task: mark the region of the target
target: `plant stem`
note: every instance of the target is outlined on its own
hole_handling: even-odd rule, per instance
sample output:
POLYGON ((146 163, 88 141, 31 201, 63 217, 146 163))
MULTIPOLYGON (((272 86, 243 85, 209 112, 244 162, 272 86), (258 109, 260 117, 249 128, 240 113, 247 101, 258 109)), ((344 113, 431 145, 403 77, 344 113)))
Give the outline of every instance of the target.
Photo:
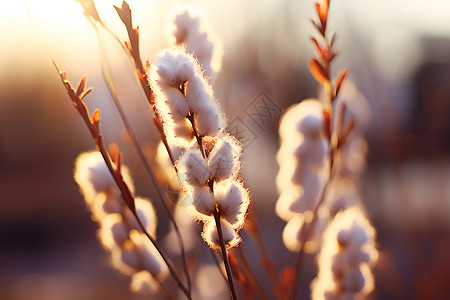
MULTIPOLYGON (((98 149, 102 155, 104 159, 106 164, 118 186, 122 194, 122 198, 124 199, 126 203, 134 202, 134 198, 128 188, 126 184, 122 179, 123 178, 118 178, 117 174, 114 170, 111 160, 105 148, 102 135, 99 135, 96 139, 98 149)), ((191 299, 190 292, 183 284, 169 261, 157 242, 147 231, 141 221, 135 209, 134 210, 130 208, 131 211, 135 217, 142 231, 148 238, 161 256, 168 267, 170 273, 177 283, 180 289, 184 292, 188 299, 191 299)))
MULTIPOLYGON (((181 252, 181 258, 188 285, 189 291, 191 288, 190 278, 187 267, 184 245, 181 234, 172 213, 167 205, 168 200, 162 191, 161 187, 158 182, 154 173, 150 166, 128 118, 120 102, 113 78, 111 72, 110 67, 108 63, 98 27, 93 23, 99 40, 102 59, 102 74, 107 84, 115 105, 118 111, 128 134, 131 138, 132 142, 145 169, 153 184, 157 191, 160 201, 170 220, 175 230, 178 242, 181 252)), ((146 95, 150 94, 153 92, 147 87, 146 95)), ((169 151, 169 153, 173 164, 173 157, 169 151)))
POLYGON ((228 279, 228 283, 230 292, 230 296, 232 300, 237 300, 237 298, 234 285, 230 267, 228 258, 227 249, 223 237, 220 219, 220 213, 217 208, 214 212, 214 217, 218 232, 219 237, 219 241, 223 259, 228 279))
POLYGON ((135 199, 124 180, 120 171, 120 157, 116 167, 113 162, 105 146, 102 135, 100 131, 100 119, 99 114, 97 118, 91 122, 87 108, 84 103, 83 98, 89 90, 83 92, 86 78, 81 81, 76 93, 72 86, 66 78, 65 73, 60 71, 55 62, 54 64, 68 93, 74 107, 78 112, 87 126, 96 145, 103 158, 108 169, 121 193, 122 198, 127 206, 135 216, 144 234, 148 237, 167 265, 172 276, 177 282, 179 286, 190 300, 190 290, 185 287, 178 276, 156 241, 148 233, 144 227, 136 212, 135 203, 135 199))
MULTIPOLYGON (((171 274, 176 274, 176 272, 158 244, 154 238, 148 233, 137 214, 136 211, 132 212, 138 222, 140 227, 143 232, 153 244, 158 252, 159 252, 164 261, 168 267, 171 274)), ((191 299, 190 292, 183 284, 178 276, 173 276, 179 286, 187 297, 189 299, 191 299)))

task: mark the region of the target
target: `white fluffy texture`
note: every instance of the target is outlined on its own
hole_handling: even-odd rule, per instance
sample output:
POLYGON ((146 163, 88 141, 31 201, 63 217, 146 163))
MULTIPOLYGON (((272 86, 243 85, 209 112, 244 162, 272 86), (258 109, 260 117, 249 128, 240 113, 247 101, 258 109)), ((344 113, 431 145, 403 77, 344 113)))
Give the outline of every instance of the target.
POLYGON ((293 216, 297 214, 290 209, 290 208, 293 203, 298 201, 298 200, 303 194, 303 186, 291 186, 280 193, 278 200, 276 203, 275 210, 276 214, 283 220, 288 222, 293 216))
POLYGON ((215 102, 212 89, 202 75, 198 74, 194 74, 196 75, 192 76, 186 85, 186 97, 189 109, 192 113, 197 114, 199 113, 201 108, 209 104, 214 104, 215 102))
POLYGON ((304 171, 304 175, 297 177, 297 179, 302 179, 297 183, 303 187, 303 194, 299 198, 293 199, 288 209, 296 213, 303 213, 314 210, 320 195, 323 191, 323 186, 325 181, 324 178, 321 178, 313 173, 307 173, 307 171, 304 171))
POLYGON ((302 233, 302 226, 311 226, 311 222, 302 214, 296 214, 289 220, 284 229, 282 234, 282 238, 285 245, 287 249, 293 252, 298 252, 302 246, 302 242, 305 242, 304 248, 306 253, 315 253, 320 248, 322 234, 326 228, 329 220, 329 214, 327 209, 324 208, 319 210, 318 217, 313 229, 307 239, 305 230, 302 233))
POLYGON ((153 295, 158 293, 159 286, 155 279, 149 272, 145 271, 141 271, 134 274, 131 279, 130 290, 136 293, 147 295, 153 295))
MULTIPOLYGON (((215 249, 219 249, 220 247, 219 236, 217 228, 215 222, 211 221, 212 222, 205 222, 202 234, 203 238, 207 243, 210 248, 215 249)), ((222 233, 225 244, 229 247, 233 247, 239 244, 240 238, 231 224, 230 224, 222 218, 220 219, 221 225, 222 233)))
POLYGON ((186 197, 189 197, 190 201, 198 212, 202 214, 207 216, 211 216, 216 208, 213 195, 208 187, 197 188, 195 187, 186 192, 186 197))
POLYGON ((318 257, 319 272, 317 277, 311 284, 313 300, 326 299, 342 299, 342 297, 351 297, 348 299, 361 299, 366 297, 373 289, 373 277, 370 271, 370 267, 377 261, 378 254, 375 248, 375 231, 359 207, 353 207, 337 214, 335 218, 331 223, 324 234, 322 247, 318 257))
POLYGON ((318 101, 314 99, 308 99, 301 102, 290 107, 283 116, 280 123, 279 131, 281 144, 276 159, 280 167, 277 175, 276 182, 280 196, 276 206, 276 213, 284 220, 289 221, 290 218, 297 213, 305 213, 314 209, 321 193, 327 176, 327 170, 329 147, 329 143, 324 134, 323 105, 318 101))
POLYGON ((216 143, 208 158, 209 174, 210 179, 217 181, 228 179, 235 176, 239 171, 239 167, 240 165, 239 160, 241 152, 241 146, 238 140, 230 135, 223 135, 216 143))
POLYGON ((164 50, 156 56, 156 68, 152 67, 151 70, 152 78, 150 78, 155 86, 169 86, 174 88, 178 88, 192 77, 196 73, 200 73, 200 70, 193 57, 185 52, 183 47, 175 47, 177 48, 167 49, 164 50))
POLYGON ((156 107, 163 120, 164 128, 170 145, 176 145, 182 147, 188 147, 194 138, 192 124, 186 119, 189 115, 193 116, 198 134, 201 136, 216 136, 225 125, 222 114, 214 98, 213 91, 202 74, 199 65, 191 55, 186 53, 184 48, 175 48, 162 51, 157 57, 156 62, 149 70, 149 82, 156 95, 155 100, 156 107))
MULTIPOLYGON (((135 203, 137 213, 141 221, 148 233, 155 237, 156 235, 157 218, 153 207, 149 200, 147 199, 137 197, 135 203)), ((124 219, 128 226, 129 230, 134 229, 140 231, 141 229, 135 217, 127 207, 123 212, 124 219)))
POLYGON ((220 70, 221 58, 222 54, 221 48, 215 36, 209 28, 206 28, 204 20, 197 12, 192 9, 188 10, 184 9, 177 9, 174 13, 172 19, 172 23, 169 29, 174 38, 174 43, 179 45, 184 44, 187 52, 193 54, 198 60, 204 70, 207 76, 211 76, 220 70))
POLYGON ((197 131, 200 136, 214 136, 218 135, 225 125, 224 121, 218 108, 216 103, 208 103, 200 108, 197 114, 194 115, 195 122, 197 131))
MULTIPOLYGON (((133 228, 140 229, 136 220, 129 209, 124 204, 114 180, 106 166, 100 153, 96 152, 82 153, 76 160, 74 176, 76 181, 79 185, 91 210, 93 219, 101 224, 98 232, 98 236, 104 247, 111 252, 112 263, 115 268, 130 276, 141 270, 146 270, 154 276, 167 276, 167 267, 159 254, 144 234, 138 232, 133 228)), ((146 230, 154 236, 156 232, 156 216, 152 205, 148 200, 141 198, 135 198, 136 211, 146 230)), ((122 176, 133 194, 134 186, 126 167, 122 167, 122 176)))
MULTIPOLYGON (((88 205, 92 205, 92 203, 99 193, 106 193, 110 195, 120 195, 120 191, 118 189, 112 176, 107 167, 101 154, 97 150, 80 154, 75 161, 74 178, 83 194, 88 205)), ((134 185, 127 167, 123 166, 122 171, 122 175, 131 192, 134 193, 134 185)))
MULTIPOLYGON (((97 210, 102 210, 103 215, 104 214, 108 214, 121 213, 124 209, 126 205, 123 200, 121 194, 117 192, 112 193, 108 193, 104 192, 106 193, 100 193, 95 199, 91 206, 92 212, 94 216, 94 211, 93 206, 101 205, 101 209, 99 206, 97 210)), ((113 190, 118 191, 118 188, 113 190)), ((102 219, 97 219, 100 220, 102 219)))
POLYGON ((146 235, 135 230, 131 230, 129 235, 131 244, 130 249, 128 253, 128 260, 134 263, 138 263, 136 269, 141 270, 145 270, 154 276, 163 276, 167 275, 168 271, 167 266, 160 255, 157 251, 155 247, 151 244, 146 235), (132 255, 136 255, 136 259, 131 258, 132 255))
POLYGON ((167 106, 170 107, 170 113, 173 119, 177 121, 184 119, 188 115, 189 109, 188 104, 185 98, 178 88, 176 88, 169 86, 160 86, 160 91, 164 96, 167 106))
POLYGON ((248 191, 243 187, 242 183, 235 181, 231 180, 227 180, 214 185, 214 200, 218 206, 220 212, 222 217, 235 228, 239 228, 243 225, 247 211, 249 203, 249 198, 248 191))
POLYGON ((207 164, 202 155, 199 149, 194 147, 185 151, 185 152, 180 158, 177 164, 179 167, 179 175, 181 180, 186 182, 190 185, 196 187, 204 187, 208 179, 209 174, 209 170, 207 164))
POLYGON ((175 48, 171 49, 167 49, 158 54, 155 62, 148 71, 149 83, 156 95, 155 100, 156 107, 163 120, 163 124, 169 141, 178 145, 183 146, 193 138, 189 128, 190 124, 184 119, 188 113, 188 106, 185 97, 180 91, 180 87, 185 85, 186 82, 193 77, 195 73, 199 73, 200 69, 192 55, 186 54, 183 48, 175 48))
POLYGON ((128 238, 128 234, 129 230, 128 226, 123 222, 123 217, 119 214, 109 214, 104 217, 101 222, 99 231, 98 232, 98 236, 105 248, 110 249, 118 245, 122 245, 128 238))

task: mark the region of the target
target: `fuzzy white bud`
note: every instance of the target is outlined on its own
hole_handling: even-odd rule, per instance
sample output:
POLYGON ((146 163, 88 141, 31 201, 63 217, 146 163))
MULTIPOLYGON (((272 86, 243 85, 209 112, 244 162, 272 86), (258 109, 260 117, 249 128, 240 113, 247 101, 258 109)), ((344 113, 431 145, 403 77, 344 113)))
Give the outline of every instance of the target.
MULTIPOLYGON (((155 237, 156 234, 157 218, 153 207, 150 201, 147 199, 137 197, 135 202, 136 210, 138 216, 147 232, 155 237)), ((141 231, 141 228, 138 223, 135 216, 131 212, 127 207, 123 212, 124 219, 128 226, 129 226, 129 230, 134 229, 141 231)))
POLYGON ((341 299, 341 297, 364 298, 373 290, 373 277, 370 271, 370 267, 376 260, 378 256, 375 246, 374 235, 374 230, 359 207, 353 207, 338 213, 327 229, 324 234, 322 247, 318 257, 319 272, 317 278, 311 283, 312 291, 312 297, 314 300, 323 299, 341 299))
POLYGON ((222 51, 221 47, 213 32, 205 26, 204 18, 200 14, 198 11, 182 9, 178 9, 173 14, 172 23, 169 29, 170 35, 173 36, 173 43, 178 45, 185 44, 187 52, 193 54, 198 60, 203 69, 204 69, 207 76, 211 76, 214 72, 218 72, 220 70, 222 51))
POLYGON ((210 175, 210 179, 215 179, 213 180, 219 181, 227 179, 233 177, 238 173, 240 164, 239 165, 239 160, 241 151, 241 147, 239 142, 233 137, 229 135, 223 135, 216 143, 208 158, 208 162, 210 175))
MULTIPOLYGON (((113 178, 101 154, 97 151, 92 151, 90 152, 81 153, 77 158, 75 162, 74 179, 78 184, 85 198, 86 201, 89 206, 99 193, 103 193, 112 194, 110 193, 120 194, 113 178)), ((122 175, 129 188, 132 193, 134 192, 134 185, 127 167, 123 166, 122 171, 122 175)))
POLYGON ((245 215, 247 211, 249 203, 249 198, 248 191, 244 188, 242 184, 236 181, 231 180, 227 180, 214 185, 214 199, 218 207, 222 217, 235 228, 238 228, 242 226, 244 221, 245 215))
POLYGON ((198 148, 190 148, 182 155, 178 162, 179 169, 180 179, 187 182, 190 185, 197 187, 204 187, 208 179, 209 171, 207 164, 198 148))
POLYGON ((145 270, 154 276, 160 275, 167 274, 168 269, 162 258, 158 252, 148 239, 146 235, 135 230, 131 230, 130 233, 130 240, 132 243, 132 247, 133 251, 130 251, 128 255, 135 254, 138 256, 138 267, 135 269, 145 270))
MULTIPOLYGON (((215 222, 211 221, 212 222, 206 222, 202 234, 203 238, 212 249, 220 249, 220 243, 218 231, 215 222)), ((237 245, 240 241, 240 237, 236 233, 232 225, 228 223, 228 222, 221 218, 220 220, 221 224, 222 234, 224 242, 228 247, 233 247, 237 245)))
POLYGON ((221 113, 218 108, 216 104, 212 104, 210 103, 203 106, 199 109, 198 113, 194 115, 195 122, 198 134, 201 136, 214 136, 218 135, 221 130, 224 126, 224 122, 222 118, 221 113))
POLYGON ((192 113, 197 114, 200 112, 201 108, 209 104, 215 104, 213 93, 211 88, 203 77, 202 75, 196 74, 186 83, 186 98, 189 109, 192 113))
POLYGON ((187 202, 192 204, 195 208, 197 212, 207 216, 211 216, 216 208, 213 196, 210 191, 209 187, 205 187, 199 188, 193 187, 186 192, 186 196, 184 196, 188 198, 187 202))

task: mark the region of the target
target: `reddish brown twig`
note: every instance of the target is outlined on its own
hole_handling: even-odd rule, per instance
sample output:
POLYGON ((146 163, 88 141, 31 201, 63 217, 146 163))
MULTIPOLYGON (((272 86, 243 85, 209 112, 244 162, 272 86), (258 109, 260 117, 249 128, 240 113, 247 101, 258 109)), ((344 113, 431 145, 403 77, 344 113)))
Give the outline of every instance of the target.
MULTIPOLYGON (((147 173, 156 189, 162 204, 167 213, 175 231, 180 248, 182 264, 186 276, 189 292, 191 289, 191 284, 186 261, 186 256, 181 234, 172 213, 167 205, 168 200, 161 188, 152 169, 149 164, 140 144, 123 109, 119 100, 107 61, 102 61, 102 72, 117 109, 123 121, 125 128, 133 143, 147 173)), ((125 42, 125 49, 134 62, 137 75, 142 88, 150 104, 155 115, 154 120, 162 141, 168 153, 170 159, 176 171, 175 161, 172 153, 167 141, 166 135, 162 129, 162 124, 153 104, 153 93, 148 83, 139 52, 139 30, 132 27, 132 18, 131 11, 125 0, 120 8, 114 6, 122 21, 125 25, 130 39, 130 43, 125 42)), ((88 0, 79 0, 86 16, 95 29, 99 37, 102 54, 102 58, 105 57, 103 44, 100 39, 100 35, 96 21, 113 36, 121 46, 122 44, 118 37, 104 24, 100 18, 93 2, 88 0)))
POLYGON ((116 147, 112 147, 111 152, 108 152, 104 143, 100 128, 100 111, 96 109, 91 119, 88 109, 83 100, 83 98, 93 89, 91 88, 85 90, 86 82, 86 76, 81 80, 76 90, 74 88, 66 78, 66 73, 61 71, 58 67, 55 62, 53 62, 68 93, 74 107, 78 112, 84 121, 88 128, 99 152, 100 152, 106 164, 108 169, 113 177, 116 184, 121 192, 122 197, 127 206, 135 217, 143 233, 147 236, 166 264, 172 277, 174 278, 180 288, 190 300, 190 290, 185 287, 168 259, 157 242, 147 231, 136 212, 135 205, 135 199, 123 178, 121 173, 122 159, 122 155, 116 147))
POLYGON ((317 29, 321 36, 322 44, 313 37, 311 39, 317 52, 317 58, 312 58, 309 62, 309 70, 318 83, 322 85, 326 94, 326 100, 324 112, 325 133, 330 143, 329 162, 328 177, 324 185, 317 203, 314 208, 311 222, 301 227, 300 236, 303 238, 295 265, 295 270, 292 287, 289 293, 291 300, 295 299, 297 294, 305 251, 304 245, 309 238, 314 229, 318 216, 318 212, 320 207, 324 202, 328 185, 333 176, 334 168, 334 158, 335 154, 341 146, 345 144, 348 136, 353 129, 354 123, 352 122, 349 126, 344 129, 342 123, 345 105, 341 112, 341 117, 338 123, 338 130, 334 132, 333 125, 334 114, 333 109, 333 104, 339 93, 342 84, 347 74, 347 70, 341 70, 336 80, 333 83, 331 72, 331 63, 338 54, 334 47, 336 39, 336 34, 333 35, 330 41, 327 38, 326 33, 328 18, 330 0, 324 0, 322 3, 316 2, 316 9, 319 21, 312 20, 313 25, 317 29))

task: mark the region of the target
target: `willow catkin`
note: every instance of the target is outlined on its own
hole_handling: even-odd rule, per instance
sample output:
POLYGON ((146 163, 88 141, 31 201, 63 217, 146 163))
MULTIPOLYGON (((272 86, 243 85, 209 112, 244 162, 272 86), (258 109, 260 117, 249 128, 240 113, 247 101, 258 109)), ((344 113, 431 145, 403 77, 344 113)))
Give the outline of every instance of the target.
POLYGON ((204 16, 197 10, 190 8, 178 7, 171 13, 170 22, 168 30, 168 36, 173 45, 184 45, 186 48, 186 52, 191 54, 197 59, 205 74, 205 76, 211 77, 220 70, 223 50, 215 34, 210 27, 206 24, 204 16))
POLYGON ((313 300, 330 299, 364 299, 374 288, 373 276, 369 268, 377 261, 378 254, 375 248, 375 231, 359 207, 355 206, 338 213, 327 229, 324 234, 322 246, 318 258, 318 263, 319 271, 317 277, 311 284, 312 292, 312 296, 313 300))
POLYGON ((203 237, 210 247, 219 248, 215 233, 215 221, 213 214, 217 211, 223 224, 225 243, 229 246, 237 245, 239 241, 237 231, 242 227, 249 204, 249 195, 238 175, 240 167, 241 144, 237 139, 222 130, 226 124, 218 104, 215 99, 212 88, 204 77, 196 60, 182 48, 172 48, 159 54, 155 64, 150 68, 149 73, 150 82, 156 94, 156 107, 160 111, 168 141, 186 149, 177 162, 182 187, 185 193, 183 203, 189 203, 195 208, 194 217, 204 223, 203 237), (184 127, 186 132, 191 132, 186 136, 182 136, 174 128, 184 127), (171 89, 171 93, 167 93, 166 89, 171 89), (187 111, 183 110, 187 104, 187 111))
MULTIPOLYGON (((324 133, 323 106, 318 100, 308 99, 290 107, 282 117, 279 128, 280 138, 280 147, 276 157, 278 163, 280 167, 276 180, 277 187, 280 195, 276 204, 275 211, 280 218, 288 222, 282 235, 285 246, 291 251, 296 252, 302 247, 302 242, 308 242, 305 237, 300 236, 301 228, 312 221, 312 212, 317 205, 328 174, 329 143, 324 133)), ((307 251, 314 251, 319 244, 320 234, 328 221, 328 212, 324 210, 319 213, 315 226, 315 230, 308 237, 311 247, 306 248, 307 251)))
MULTIPOLYGON (((150 242, 145 234, 140 231, 141 229, 135 217, 124 203, 119 190, 102 157, 99 152, 89 152, 80 154, 75 163, 74 177, 79 186, 92 213, 92 218, 99 223, 98 237, 104 248, 110 252, 112 264, 118 270, 132 277, 131 289, 136 292, 155 292, 157 285, 153 282, 157 277, 160 281, 168 275, 167 267, 159 253, 150 242)), ((156 214, 149 200, 137 197, 135 200, 136 212, 149 235, 156 236, 156 214)), ((134 186, 126 166, 122 166, 122 174, 131 192, 134 193, 134 186)))

